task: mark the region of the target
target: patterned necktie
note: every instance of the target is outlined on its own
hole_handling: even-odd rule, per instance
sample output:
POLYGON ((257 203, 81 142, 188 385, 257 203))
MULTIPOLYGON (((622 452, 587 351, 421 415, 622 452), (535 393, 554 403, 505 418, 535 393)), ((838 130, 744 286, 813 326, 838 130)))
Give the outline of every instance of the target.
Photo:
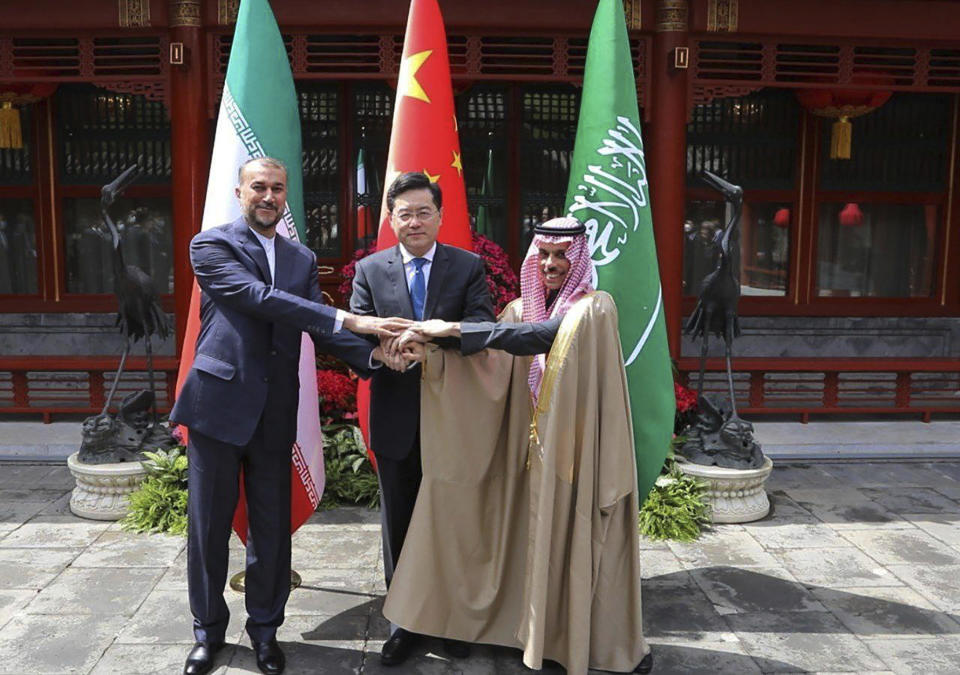
POLYGON ((415 318, 418 320, 423 320, 424 309, 426 294, 426 286, 423 266, 429 262, 426 258, 419 257, 411 259, 416 268, 411 289, 411 297, 415 318))

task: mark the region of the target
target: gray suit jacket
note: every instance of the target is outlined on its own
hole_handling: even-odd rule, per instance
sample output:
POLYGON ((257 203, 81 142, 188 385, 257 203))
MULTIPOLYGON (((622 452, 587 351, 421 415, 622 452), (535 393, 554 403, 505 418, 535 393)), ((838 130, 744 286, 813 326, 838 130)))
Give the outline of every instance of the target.
POLYGON ((267 405, 285 437, 276 440, 282 444, 295 439, 298 401, 301 331, 310 332, 318 348, 342 358, 361 375, 369 375, 369 358, 373 347, 369 342, 345 330, 334 333, 336 309, 324 304, 318 282, 316 256, 306 247, 278 236, 275 243, 275 281, 271 283, 266 253, 242 217, 235 222, 197 233, 190 245, 191 263, 201 291, 201 325, 193 364, 171 412, 170 420, 218 440, 241 447, 249 441, 267 405))
MULTIPOLYGON (((482 260, 475 254, 456 247, 438 244, 430 272, 424 315, 426 319, 490 321, 494 318, 482 260)), ((419 428, 420 367, 400 374, 384 367, 375 372, 371 381, 370 425, 371 445, 376 454, 395 459, 403 459, 410 451, 419 428)), ((394 246, 366 257, 357 263, 350 305, 352 312, 363 315, 414 318, 413 310, 399 246, 394 246)), ((459 341, 452 341, 449 346, 459 346, 459 341)))

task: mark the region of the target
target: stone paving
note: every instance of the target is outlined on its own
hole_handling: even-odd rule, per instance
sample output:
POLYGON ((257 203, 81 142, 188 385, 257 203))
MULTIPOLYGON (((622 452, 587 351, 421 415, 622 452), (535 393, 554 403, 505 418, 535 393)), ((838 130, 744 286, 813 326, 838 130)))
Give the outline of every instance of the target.
MULTIPOLYGON (((655 651, 655 673, 844 672, 879 673, 960 673, 960 462, 800 463, 777 465, 769 483, 775 513, 753 524, 719 526, 691 544, 643 542, 645 631, 655 651)), ((186 592, 184 540, 175 537, 131 535, 114 525, 72 517, 67 504, 72 481, 64 466, 0 463, 0 674, 70 673, 179 673, 192 640, 186 592)), ((514 650, 476 646, 470 659, 448 661, 436 641, 427 639, 419 653, 400 668, 384 669, 377 656, 388 630, 379 612, 383 594, 377 513, 361 509, 343 508, 315 515, 294 537, 294 566, 305 582, 291 597, 279 636, 288 656, 288 673, 514 674, 526 672, 514 650)), ((219 656, 217 673, 258 673, 242 627, 242 596, 227 591, 233 614, 229 647, 219 656)), ((243 552, 234 547, 232 569, 239 569, 243 552)))

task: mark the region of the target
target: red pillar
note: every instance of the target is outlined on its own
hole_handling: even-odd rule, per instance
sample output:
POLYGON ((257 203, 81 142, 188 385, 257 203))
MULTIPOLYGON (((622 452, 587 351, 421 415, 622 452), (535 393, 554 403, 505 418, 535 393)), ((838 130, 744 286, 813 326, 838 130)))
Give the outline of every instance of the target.
POLYGON ((646 98, 649 114, 647 144, 650 148, 647 165, 651 194, 653 223, 663 290, 664 309, 671 355, 677 359, 680 355, 680 340, 682 316, 681 300, 683 265, 683 224, 685 209, 687 96, 687 70, 674 68, 674 49, 687 46, 688 11, 687 0, 658 0, 656 7, 656 31, 653 41, 651 64, 652 72, 652 90, 646 98))
POLYGON ((174 266, 174 293, 178 356, 181 351, 186 325, 193 279, 189 261, 189 241, 200 228, 210 156, 210 125, 206 109, 206 55, 201 24, 200 2, 196 0, 170 0, 170 43, 181 43, 183 48, 183 65, 171 65, 170 88, 173 232, 174 266))

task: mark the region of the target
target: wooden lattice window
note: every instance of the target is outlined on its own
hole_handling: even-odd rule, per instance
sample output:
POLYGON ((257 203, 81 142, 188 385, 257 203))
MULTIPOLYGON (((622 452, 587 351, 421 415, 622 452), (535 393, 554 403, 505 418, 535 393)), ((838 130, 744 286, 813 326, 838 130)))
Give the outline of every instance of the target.
POLYGON ((321 257, 341 257, 341 228, 339 202, 340 195, 339 94, 336 85, 311 83, 300 83, 298 89, 303 147, 303 175, 304 205, 306 213, 306 244, 321 257))
POLYGON ((789 90, 770 89, 739 97, 719 98, 694 107, 687 130, 687 212, 684 224, 684 269, 683 288, 686 295, 697 295, 702 278, 715 267, 717 253, 715 236, 731 217, 718 193, 704 185, 700 177, 706 169, 745 189, 745 200, 741 221, 740 257, 741 261, 741 290, 744 295, 785 296, 788 289, 792 220, 796 211, 799 132, 802 110, 789 90))
POLYGON ((527 247, 532 235, 532 227, 540 221, 563 214, 580 104, 580 90, 570 86, 532 86, 524 89, 522 99, 520 136, 517 151, 520 157, 521 227, 521 252, 527 247))
POLYGON ((138 265, 151 276, 158 293, 171 293, 173 284, 170 134, 169 118, 163 104, 140 95, 115 93, 86 84, 67 84, 60 87, 54 96, 58 176, 57 193, 57 218, 62 224, 66 292, 72 294, 104 294, 113 292, 111 237, 102 220, 100 208, 100 189, 131 165, 139 162, 143 176, 111 207, 111 214, 121 230, 124 263, 138 265))
POLYGON ((457 98, 458 110, 458 126, 468 204, 472 225, 479 233, 495 241, 507 250, 509 241, 506 184, 505 178, 508 170, 508 115, 510 95, 508 87, 501 85, 477 85, 457 98))
POLYGON ((21 106, 21 112, 24 147, 20 149, 0 149, 0 295, 35 295, 38 291, 37 246, 36 223, 37 193, 33 163, 33 120, 36 106, 21 106))
POLYGON ((948 175, 952 102, 951 95, 898 93, 877 110, 853 120, 853 140, 850 160, 829 160, 830 122, 820 122, 819 169, 816 198, 817 232, 816 296, 836 298, 876 297, 899 298, 932 298, 936 289, 935 274, 940 237, 945 216, 948 175))

